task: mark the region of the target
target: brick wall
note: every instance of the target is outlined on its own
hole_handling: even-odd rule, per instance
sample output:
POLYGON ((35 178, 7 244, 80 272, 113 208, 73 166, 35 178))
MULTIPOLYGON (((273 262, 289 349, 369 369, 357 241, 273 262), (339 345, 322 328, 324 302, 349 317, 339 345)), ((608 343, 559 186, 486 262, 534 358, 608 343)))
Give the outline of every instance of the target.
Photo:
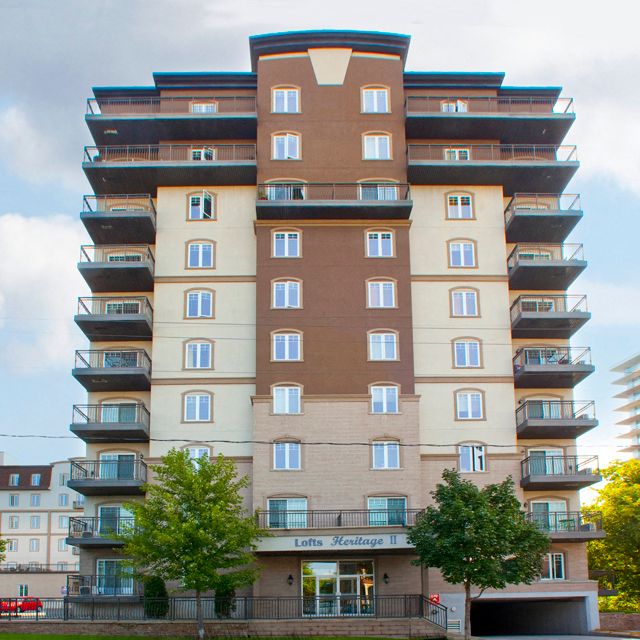
POLYGON ((625 631, 640 630, 640 613, 612 613, 600 612, 600 629, 610 631, 625 631))

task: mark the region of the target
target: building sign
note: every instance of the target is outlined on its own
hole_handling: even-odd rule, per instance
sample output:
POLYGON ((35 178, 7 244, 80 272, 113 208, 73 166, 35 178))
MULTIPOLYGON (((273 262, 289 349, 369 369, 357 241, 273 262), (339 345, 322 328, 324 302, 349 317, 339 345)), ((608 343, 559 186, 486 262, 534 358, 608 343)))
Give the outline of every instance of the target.
POLYGON ((310 536, 280 536, 264 539, 258 544, 258 552, 287 551, 315 551, 326 550, 331 551, 344 550, 408 549, 413 547, 408 543, 406 534, 376 534, 353 534, 310 536))

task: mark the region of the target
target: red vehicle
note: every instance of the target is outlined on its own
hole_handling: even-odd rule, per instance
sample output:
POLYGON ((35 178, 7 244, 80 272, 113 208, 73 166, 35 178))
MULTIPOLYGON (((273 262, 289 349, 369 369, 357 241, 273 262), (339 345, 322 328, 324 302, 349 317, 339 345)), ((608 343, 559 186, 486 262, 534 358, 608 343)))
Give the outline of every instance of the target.
POLYGON ((42 601, 38 598, 22 597, 20 598, 0 599, 0 613, 18 613, 34 611, 41 612, 43 611, 43 606, 42 601))

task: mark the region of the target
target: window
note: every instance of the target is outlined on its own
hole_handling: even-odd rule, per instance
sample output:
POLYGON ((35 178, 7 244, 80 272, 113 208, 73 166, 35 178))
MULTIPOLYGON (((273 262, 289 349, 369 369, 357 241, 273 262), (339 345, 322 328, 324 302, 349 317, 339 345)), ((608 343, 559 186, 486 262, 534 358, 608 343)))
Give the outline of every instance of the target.
POLYGON ((373 443, 373 469, 400 469, 399 452, 400 447, 398 441, 378 441, 373 443))
POLYGON ((482 445, 461 445, 459 448, 460 459, 459 466, 461 472, 478 472, 485 471, 485 447, 482 445))
POLYGON ((368 299, 367 306, 371 308, 392 308, 396 306, 395 293, 395 282, 391 281, 372 281, 368 283, 368 299))
POLYGON ((218 107, 217 102, 193 102, 190 106, 190 111, 194 114, 200 114, 215 113, 218 111, 218 107))
POLYGON ((476 267, 475 250, 475 243, 471 241, 457 241, 448 243, 449 249, 449 267, 476 267))
POLYGON ((69 479, 69 473, 61 473, 59 476, 59 486, 66 486, 69 479))
POLYGON ((18 507, 19 505, 19 494, 9 494, 9 506, 12 507, 18 507))
POLYGON ((307 498, 278 498, 268 500, 268 510, 269 514, 268 527, 285 529, 303 528, 307 527, 307 498))
POLYGON ((300 470, 300 442, 276 442, 273 446, 273 461, 274 469, 279 470, 300 470))
POLYGON ((379 332, 369 334, 369 360, 398 360, 397 349, 397 334, 392 332, 387 333, 379 332))
POLYGON ((299 109, 300 99, 300 90, 296 88, 276 88, 272 90, 272 113, 297 113, 301 110, 299 109))
POLYGON ((69 494, 65 493, 61 493, 60 495, 59 493, 59 498, 58 503, 59 501, 59 506, 66 507, 69 505, 69 494))
POLYGON ((362 113, 389 113, 389 93, 387 88, 367 88, 362 90, 362 113))
POLYGON ((58 520, 58 528, 65 529, 67 529, 69 525, 69 516, 65 516, 61 515, 58 520))
POLYGON ((9 477, 9 486, 19 486, 20 480, 20 474, 10 474, 9 477))
POLYGON ((443 154, 444 152, 444 160, 449 161, 466 161, 470 160, 470 148, 459 148, 445 148, 443 154))
POLYGON ((394 201, 398 200, 398 186, 394 183, 360 183, 359 190, 360 188, 359 200, 379 201, 394 201))
POLYGON ((472 202, 472 198, 470 195, 456 194, 452 194, 447 197, 447 218, 452 219, 473 219, 474 216, 472 202))
POLYGON ((452 314, 454 317, 461 316, 465 316, 478 317, 477 291, 464 291, 458 290, 451 292, 452 314))
POLYGON ((210 458, 210 448, 201 446, 194 446, 192 447, 186 447, 185 450, 188 454, 191 460, 197 460, 203 458, 210 458))
POLYGON ((372 406, 371 413, 398 413, 398 386, 371 386, 372 406))
POLYGON ((214 260, 214 247, 212 242, 193 242, 188 244, 188 268, 213 268, 214 260))
POLYGON ((59 538, 58 541, 57 547, 59 552, 64 552, 68 551, 68 546, 66 542, 65 538, 59 538))
POLYGON ((279 281, 272 284, 272 304, 273 308, 284 309, 301 308, 300 298, 300 283, 297 281, 279 281))
POLYGON ((216 159, 216 148, 209 146, 202 147, 192 148, 191 153, 191 160, 196 162, 215 161, 216 159))
POLYGON ((32 515, 30 518, 30 528, 33 529, 39 529, 40 527, 40 516, 38 515, 32 515))
POLYGON ((564 559, 564 553, 548 553, 543 557, 543 561, 540 579, 543 580, 565 580, 564 559))
POLYGON ((480 367, 480 343, 478 340, 468 339, 455 340, 453 344, 454 362, 454 366, 462 368, 471 368, 480 367))
POLYGON ((364 136, 364 160, 387 160, 391 159, 391 146, 390 135, 386 134, 370 134, 364 136))
POLYGON ((305 186, 305 182, 296 182, 292 183, 271 183, 266 185, 266 192, 259 191, 259 199, 263 199, 266 194, 266 198, 271 201, 298 200, 304 200, 306 195, 305 186))
POLYGON ((191 393, 184 396, 184 422, 207 422, 211 420, 211 395, 207 393, 191 393))
POLYGON ((272 150, 272 159, 277 160, 295 160, 300 159, 300 138, 299 134, 287 133, 273 135, 272 150))
POLYGON ((56 565, 56 570, 60 572, 64 572, 68 571, 68 563, 66 562, 57 562, 56 565))
POLYGON ((296 386, 275 386, 272 391, 273 397, 273 414, 297 414, 301 413, 301 388, 296 386))
POLYGON ((455 112, 464 113, 468 111, 468 105, 467 101, 461 100, 447 100, 441 102, 441 111, 445 113, 451 113, 455 112))
POLYGON ((456 401, 456 416, 457 420, 478 420, 483 418, 483 402, 482 393, 478 391, 461 391, 455 393, 456 401))
POLYGON ((300 257, 300 233, 292 231, 290 232, 275 232, 273 235, 273 257, 300 257))
POLYGON ((573 467, 575 463, 572 458, 565 458, 563 449, 540 448, 540 449, 528 449, 528 474, 535 475, 559 475, 570 474, 574 472, 573 467))
POLYGON ((213 293, 210 291, 191 291, 187 293, 187 309, 186 318, 213 318, 213 293))
POLYGON ((189 199, 188 220, 211 220, 214 216, 214 197, 210 193, 203 191, 202 193, 189 195, 189 199))
POLYGON ((369 526, 406 526, 406 497, 373 497, 368 499, 369 526))
POLYGON ((389 231, 371 231, 367 233, 367 257, 393 257, 394 253, 393 238, 393 232, 389 231))
POLYGON ((26 597, 29 595, 29 591, 28 584, 20 584, 19 587, 19 597, 26 597))
POLYGON ((19 516, 9 516, 9 529, 18 529, 19 527, 19 516))
POLYGON ((40 486, 41 480, 41 474, 37 473, 31 475, 31 486, 40 486))
POLYGON ((7 544, 7 548, 6 546, 8 552, 17 552, 18 550, 18 540, 16 539, 8 539, 6 540, 7 544))
POLYGON ((32 552, 38 552, 40 549, 40 540, 36 538, 33 538, 29 540, 29 551, 32 552))
POLYGON ((280 361, 297 361, 301 360, 301 335, 298 333, 279 333, 273 335, 273 360, 280 361))
POLYGON ((35 507, 39 507, 41 503, 41 498, 40 494, 31 494, 30 497, 30 506, 35 507))
POLYGON ((190 342, 186 344, 185 363, 185 368, 190 369, 208 369, 212 368, 212 344, 209 342, 190 342))

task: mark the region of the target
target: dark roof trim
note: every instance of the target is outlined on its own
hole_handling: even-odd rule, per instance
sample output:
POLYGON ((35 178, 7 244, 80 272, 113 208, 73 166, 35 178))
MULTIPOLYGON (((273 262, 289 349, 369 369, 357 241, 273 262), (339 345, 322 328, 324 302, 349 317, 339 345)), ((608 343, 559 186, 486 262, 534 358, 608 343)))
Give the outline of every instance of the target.
POLYGON ((562 87, 502 87, 499 91, 499 95, 506 96, 537 96, 552 97, 559 98, 562 91, 562 87))
POLYGON ((252 71, 256 71, 259 56, 274 54, 306 51, 310 48, 326 48, 337 47, 350 48, 357 51, 361 51, 399 55, 404 66, 409 48, 410 36, 402 34, 371 31, 333 30, 309 30, 284 32, 256 35, 249 38, 250 43, 251 65, 252 71))
POLYGON ((496 89, 500 88, 505 75, 504 73, 484 72, 429 72, 413 71, 415 72, 404 72, 404 88, 485 88, 496 89))
POLYGON ((129 97, 151 97, 159 95, 158 90, 154 87, 134 87, 93 87, 92 90, 95 98, 106 98, 129 97))
POLYGON ((214 89, 255 89, 257 86, 257 75, 251 72, 161 72, 153 74, 154 81, 158 89, 178 89, 191 88, 214 89))

